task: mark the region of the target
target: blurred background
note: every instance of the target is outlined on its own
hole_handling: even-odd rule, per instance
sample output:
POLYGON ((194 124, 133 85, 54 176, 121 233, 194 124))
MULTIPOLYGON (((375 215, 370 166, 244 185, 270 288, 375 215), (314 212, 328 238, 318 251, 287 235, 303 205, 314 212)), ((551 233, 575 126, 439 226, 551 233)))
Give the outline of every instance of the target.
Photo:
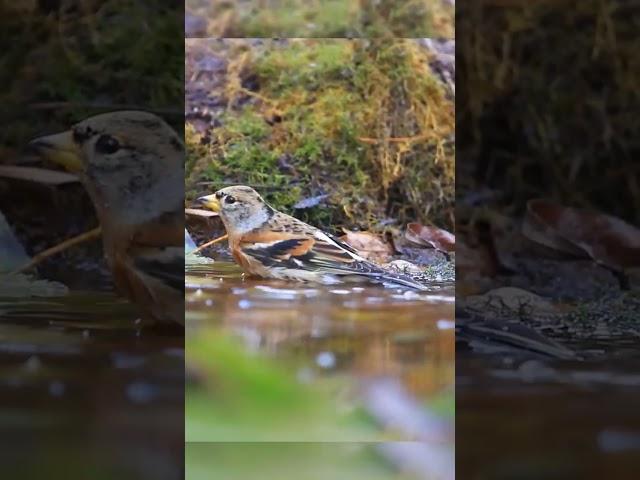
POLYGON ((249 0, 235 2, 224 0, 185 0, 185 33, 186 37, 265 38, 275 37, 288 38, 363 38, 386 37, 413 38, 454 38, 454 0, 249 0))
POLYGON ((463 478, 635 478, 640 444, 640 417, 637 410, 640 357, 638 351, 640 231, 638 142, 640 124, 635 113, 640 108, 637 28, 639 15, 638 3, 612 0, 599 2, 497 2, 489 0, 458 2, 456 11, 457 85, 456 231, 458 238, 456 293, 456 425, 458 474, 463 478))
POLYGON ((183 97, 183 5, 174 2, 65 0, 53 1, 2 2, 0 9, 0 81, 3 85, 0 98, 0 224, 0 422, 4 440, 0 458, 7 478, 135 478, 176 479, 183 477, 184 362, 183 337, 142 332, 135 321, 139 313, 113 292, 112 278, 103 258, 101 240, 97 237, 53 255, 33 267, 27 266, 39 253, 98 226, 92 204, 77 178, 31 155, 25 147, 36 136, 60 132, 88 116, 112 110, 141 109, 156 112, 182 133, 183 97))

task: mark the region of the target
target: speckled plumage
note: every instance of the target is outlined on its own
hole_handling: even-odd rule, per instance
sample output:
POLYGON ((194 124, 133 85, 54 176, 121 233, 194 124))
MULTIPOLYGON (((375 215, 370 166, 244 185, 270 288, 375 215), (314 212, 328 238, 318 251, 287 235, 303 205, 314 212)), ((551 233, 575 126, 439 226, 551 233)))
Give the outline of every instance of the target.
POLYGON ((68 131, 34 140, 30 146, 44 157, 78 174, 94 205, 102 229, 105 256, 112 272, 117 290, 136 304, 145 320, 162 323, 184 323, 184 249, 183 245, 184 149, 178 136, 162 119, 150 113, 138 111, 120 111, 93 116, 75 125, 68 131))
POLYGON ((363 258, 349 245, 326 233, 293 217, 277 211, 267 204, 255 190, 246 186, 231 186, 199 199, 201 203, 219 213, 229 236, 229 247, 235 259, 247 273, 261 277, 316 282, 328 284, 367 280, 417 289, 426 289, 423 285, 406 276, 390 272, 363 258))

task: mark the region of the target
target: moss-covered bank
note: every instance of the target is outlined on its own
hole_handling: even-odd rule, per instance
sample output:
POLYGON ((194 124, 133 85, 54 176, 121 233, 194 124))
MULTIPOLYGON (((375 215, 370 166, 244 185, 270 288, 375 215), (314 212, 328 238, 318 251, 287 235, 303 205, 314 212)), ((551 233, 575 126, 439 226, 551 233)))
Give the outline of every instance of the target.
POLYGON ((429 37, 454 38, 454 6, 451 0, 248 0, 231 2, 227 0, 186 0, 187 14, 193 16, 192 23, 187 22, 186 37, 219 37, 236 38, 271 37, 294 38, 404 37, 409 38, 429 37))
POLYGON ((341 226, 375 229, 390 224, 402 225, 410 220, 431 223, 451 229, 453 222, 454 168, 454 105, 445 87, 429 68, 430 53, 418 41, 300 40, 283 42, 228 41, 223 43, 202 41, 190 44, 191 50, 210 49, 210 54, 227 60, 217 102, 223 106, 215 120, 215 127, 206 132, 187 125, 187 195, 191 198, 206 188, 197 182, 210 181, 212 189, 228 184, 242 183, 256 186, 275 207, 291 212, 299 200, 324 194, 329 196, 315 207, 295 210, 295 215, 330 229, 341 226))

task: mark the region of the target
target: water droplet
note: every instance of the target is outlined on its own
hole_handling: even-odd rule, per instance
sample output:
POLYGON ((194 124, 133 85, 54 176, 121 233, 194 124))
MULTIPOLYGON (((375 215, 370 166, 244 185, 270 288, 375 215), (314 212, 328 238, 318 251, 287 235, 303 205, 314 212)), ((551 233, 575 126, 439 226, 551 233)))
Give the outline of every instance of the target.
POLYGON ((131 384, 127 386, 126 394, 129 399, 135 403, 148 403, 152 401, 157 395, 157 388, 150 384, 140 382, 136 382, 131 384))
POLYGON ((437 325, 438 329, 443 330, 447 330, 454 329, 455 327, 455 323, 454 321, 441 319, 437 321, 437 325))
POLYGON ((58 381, 54 381, 50 383, 49 388, 49 392, 51 396, 56 397, 60 397, 64 394, 65 390, 65 386, 62 382, 58 381))
POLYGON ((136 368, 141 366, 145 364, 146 360, 144 357, 136 355, 132 355, 125 353, 115 352, 110 355, 115 368, 123 369, 136 368))
POLYGON ((329 369, 334 367, 336 363, 335 355, 331 352, 320 352, 316 357, 316 363, 322 368, 329 369))

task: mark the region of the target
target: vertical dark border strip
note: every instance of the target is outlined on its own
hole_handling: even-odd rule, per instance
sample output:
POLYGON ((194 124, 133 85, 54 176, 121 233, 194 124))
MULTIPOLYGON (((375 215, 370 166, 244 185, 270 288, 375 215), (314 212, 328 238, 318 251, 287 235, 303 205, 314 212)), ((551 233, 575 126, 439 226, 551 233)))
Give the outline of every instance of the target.
MULTIPOLYGON (((101 241, 87 242, 39 264, 30 274, 44 283, 31 284, 29 280, 7 280, 0 261, 0 291, 11 282, 15 298, 9 300, 0 292, 0 430, 3 436, 0 460, 5 478, 119 478, 122 479, 177 480, 184 478, 184 337, 182 327, 149 331, 135 326, 139 313, 113 293, 112 274, 104 259, 101 241), (27 301, 39 285, 59 281, 47 297, 27 301), (55 296, 66 284, 71 296, 55 296)), ((34 2, 2 2, 0 7, 0 166, 54 168, 31 155, 27 148, 30 139, 68 129, 80 120, 112 110, 147 110, 163 118, 182 139, 184 137, 184 1, 40 0, 34 2)), ((54 174, 41 174, 47 184, 35 178, 0 177, 0 212, 29 256, 97 226, 96 211, 80 183, 53 181, 54 174)), ((167 272, 172 282, 183 283, 183 266, 167 272)), ((183 173, 174 175, 180 181, 170 187, 184 193, 183 173)), ((184 312, 184 295, 175 297, 184 312)))
MULTIPOLYGON (((640 133, 637 52, 640 46, 637 30, 640 8, 637 3, 614 0, 580 2, 572 0, 550 2, 463 0, 456 4, 457 113, 456 214, 459 250, 457 274, 456 437, 457 471, 460 478, 634 478, 637 474, 640 422, 636 373, 640 370, 636 324, 639 310, 637 298, 638 281, 631 273, 638 265, 637 229, 640 222, 640 173, 638 163, 640 133), (629 232, 627 239, 612 234, 606 259, 591 263, 588 254, 577 260, 557 251, 545 251, 520 227, 527 216, 527 202, 539 197, 565 207, 588 209, 618 218, 619 229, 629 232), (565 308, 556 315, 539 321, 539 306, 527 307, 526 311, 506 313, 490 302, 489 296, 470 298, 501 287, 519 288, 565 308)), ((549 230, 578 236, 596 217, 592 212, 573 225, 564 220, 549 230)), ((584 232, 584 239, 603 247, 602 240, 584 232)), ((605 223, 594 229, 602 233, 605 223)))

